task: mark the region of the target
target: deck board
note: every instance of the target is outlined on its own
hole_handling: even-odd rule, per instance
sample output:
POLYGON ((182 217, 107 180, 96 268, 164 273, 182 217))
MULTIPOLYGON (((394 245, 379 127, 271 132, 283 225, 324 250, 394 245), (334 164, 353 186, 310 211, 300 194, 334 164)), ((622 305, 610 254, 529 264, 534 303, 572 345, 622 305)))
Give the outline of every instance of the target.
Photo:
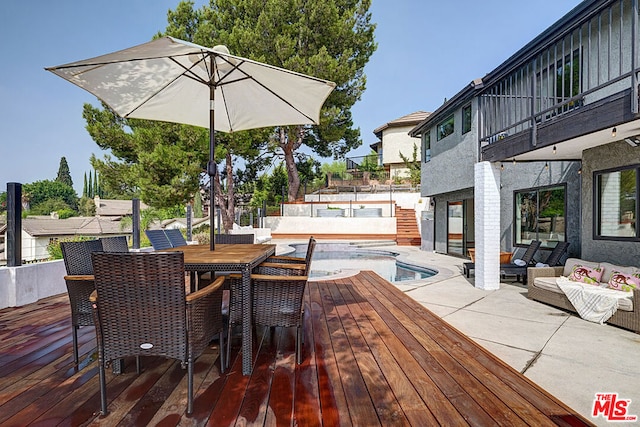
POLYGON ((136 425, 189 426, 266 425, 342 426, 507 425, 591 425, 588 421, 373 272, 366 271, 347 278, 309 282, 305 298, 303 359, 300 365, 295 364, 295 329, 256 328, 253 356, 254 370, 250 376, 243 376, 239 336, 232 341, 230 367, 221 375, 218 345, 214 342, 196 362, 194 380, 194 413, 186 416, 186 373, 177 362, 157 357, 142 358, 140 376, 135 371, 135 360, 127 360, 123 373, 118 376, 107 370, 109 415, 99 416, 99 389, 93 327, 82 327, 79 334, 81 365, 73 367, 70 319, 66 295, 48 298, 27 306, 0 310, 0 424, 4 426, 47 425, 136 425))

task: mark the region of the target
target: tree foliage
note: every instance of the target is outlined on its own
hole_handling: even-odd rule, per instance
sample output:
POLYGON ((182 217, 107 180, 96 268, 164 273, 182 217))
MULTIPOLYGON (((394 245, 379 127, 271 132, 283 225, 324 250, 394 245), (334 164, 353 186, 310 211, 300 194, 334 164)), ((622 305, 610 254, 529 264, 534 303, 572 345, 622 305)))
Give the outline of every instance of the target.
POLYGON ((409 179, 412 185, 416 185, 420 184, 421 178, 421 166, 420 161, 418 158, 418 149, 415 143, 413 145, 412 158, 410 159, 401 152, 399 152, 399 155, 403 161, 405 166, 409 172, 409 179))
POLYGON ((7 209, 7 193, 6 191, 2 191, 1 193, 0 191, 0 213, 2 213, 6 211, 7 209))
POLYGON ((90 174, 88 187, 95 192, 97 176, 100 176, 100 187, 114 198, 127 198, 138 197, 151 206, 159 208, 187 204, 199 188, 202 173, 207 161, 208 134, 206 130, 190 126, 169 123, 121 118, 104 104, 102 110, 85 103, 83 115, 87 123, 86 128, 96 143, 103 149, 111 149, 111 155, 105 155, 103 159, 92 156, 91 163, 98 173, 94 177, 93 185, 90 174))
MULTIPOLYGON (((49 200, 57 200, 62 202, 69 208, 73 210, 77 210, 77 203, 78 197, 73 188, 67 185, 57 181, 45 180, 24 184, 23 189, 23 198, 29 202, 30 210, 34 211, 38 211, 40 205, 49 200)), ((42 213, 47 214, 51 211, 42 213)), ((64 207, 60 205, 61 209, 64 207)))
POLYGON ((73 187, 73 182, 70 173, 69 167, 66 158, 62 157, 60 161, 59 167, 56 179, 56 181, 68 185, 69 187, 73 187))
POLYGON ((289 200, 294 200, 301 182, 295 164, 295 155, 304 144, 320 156, 339 158, 361 144, 359 130, 354 127, 350 109, 360 98, 365 88, 364 67, 375 50, 374 33, 375 25, 370 22, 370 0, 328 0, 322 1, 296 0, 212 0, 210 5, 195 11, 191 1, 182 1, 174 11, 169 11, 166 33, 207 46, 224 44, 235 54, 298 72, 333 81, 338 85, 326 101, 321 113, 321 123, 317 126, 290 126, 277 128, 271 141, 273 150, 284 158, 288 178, 289 200))

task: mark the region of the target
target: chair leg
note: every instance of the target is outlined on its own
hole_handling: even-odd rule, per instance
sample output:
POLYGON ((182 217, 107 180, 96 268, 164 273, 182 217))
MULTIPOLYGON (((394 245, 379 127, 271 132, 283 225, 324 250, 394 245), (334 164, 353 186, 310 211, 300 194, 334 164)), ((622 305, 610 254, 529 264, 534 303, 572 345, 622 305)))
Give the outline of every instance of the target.
POLYGON ((72 325, 73 348, 73 354, 75 366, 79 364, 79 360, 78 339, 78 326, 74 325, 73 327, 72 325))
POLYGON ((225 358, 228 368, 230 361, 230 346, 232 334, 232 328, 233 328, 232 324, 228 324, 227 330, 226 351, 226 358, 225 358))
POLYGON ((107 399, 106 392, 107 394, 106 386, 106 382, 105 365, 103 357, 99 356, 99 379, 100 383, 101 403, 101 412, 104 417, 108 414, 107 405, 107 399))
POLYGON ((302 359, 301 357, 302 337, 302 328, 299 324, 296 328, 296 360, 297 364, 300 364, 302 359))
POLYGON ((224 373, 228 362, 227 363, 225 344, 224 339, 225 341, 225 335, 224 331, 225 330, 221 331, 219 335, 220 361, 221 369, 221 373, 224 373))
POLYGON ((193 361, 189 359, 188 364, 188 401, 187 414, 189 414, 190 415, 193 411, 193 361))

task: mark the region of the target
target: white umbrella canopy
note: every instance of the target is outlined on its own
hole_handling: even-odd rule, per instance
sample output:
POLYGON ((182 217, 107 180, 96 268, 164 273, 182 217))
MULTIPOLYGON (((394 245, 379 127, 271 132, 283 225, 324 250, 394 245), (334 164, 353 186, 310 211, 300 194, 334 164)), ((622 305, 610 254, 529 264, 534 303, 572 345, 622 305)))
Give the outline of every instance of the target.
MULTIPOLYGON (((165 37, 109 54, 46 69, 95 95, 122 117, 163 121, 210 128, 210 148, 208 174, 213 177, 216 171, 214 157, 215 145, 214 130, 229 132, 272 126, 319 124, 320 108, 335 87, 335 83, 232 55, 224 45, 209 48, 170 37, 165 37)), ((214 249, 213 218, 211 224, 211 249, 214 249)))

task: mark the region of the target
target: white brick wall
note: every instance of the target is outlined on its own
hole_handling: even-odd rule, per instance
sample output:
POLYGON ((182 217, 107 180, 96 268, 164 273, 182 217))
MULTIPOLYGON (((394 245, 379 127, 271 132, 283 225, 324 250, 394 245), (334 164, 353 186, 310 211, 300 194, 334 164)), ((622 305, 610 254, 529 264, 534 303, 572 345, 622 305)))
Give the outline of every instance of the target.
POLYGON ((486 162, 479 162, 474 165, 474 179, 475 217, 474 221, 475 229, 475 287, 486 290, 499 289, 500 283, 499 267, 500 255, 500 172, 499 165, 486 162))

